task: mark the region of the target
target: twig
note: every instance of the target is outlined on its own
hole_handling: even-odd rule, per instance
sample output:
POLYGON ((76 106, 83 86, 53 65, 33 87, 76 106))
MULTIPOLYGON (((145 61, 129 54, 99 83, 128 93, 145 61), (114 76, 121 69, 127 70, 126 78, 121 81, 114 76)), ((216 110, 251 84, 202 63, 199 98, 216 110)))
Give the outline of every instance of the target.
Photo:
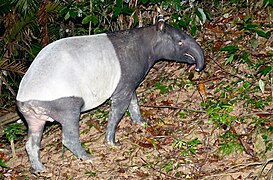
POLYGON ((243 80, 248 81, 245 77, 238 74, 234 74, 226 70, 218 63, 212 58, 210 57, 213 62, 220 68, 225 72, 232 76, 234 76, 238 78, 243 80))
POLYGON ((15 92, 8 83, 3 76, 1 70, 0 73, 0 80, 3 81, 3 82, 7 87, 14 97, 15 95, 16 97, 16 93, 15 92))
POLYGON ((239 117, 240 118, 248 116, 257 115, 266 115, 264 116, 269 115, 267 116, 273 115, 273 112, 255 112, 247 114, 243 114, 237 117, 239 117))
POLYGON ((272 168, 268 171, 267 175, 267 179, 265 180, 271 180, 273 176, 272 177, 273 173, 273 167, 270 167, 272 168))
POLYGON ((174 109, 178 109, 188 111, 202 113, 206 113, 206 111, 198 110, 184 108, 175 106, 157 106, 147 105, 143 105, 140 107, 149 108, 163 108, 174 109))
POLYGON ((208 179, 212 177, 228 176, 237 175, 242 175, 242 173, 240 172, 234 172, 232 173, 223 173, 217 174, 206 176, 205 175, 204 179, 208 179))
MULTIPOLYGON (((271 90, 271 100, 272 98, 271 105, 272 108, 273 104, 273 72, 272 70, 270 74, 271 78, 270 76, 271 90)), ((273 66, 273 63, 272 64, 273 66)))
MULTIPOLYGON (((92 21, 90 21, 89 24, 89 35, 91 35, 92 21)), ((90 14, 92 14, 92 7, 93 9, 92 5, 93 7, 92 1, 93 0, 90 0, 90 14)))
POLYGON ((261 169, 261 170, 258 175, 254 180, 257 180, 261 177, 262 173, 267 165, 271 162, 273 161, 273 158, 272 158, 268 160, 264 163, 262 168, 261 169))
POLYGON ((242 164, 238 164, 234 166, 233 166, 226 170, 227 171, 232 171, 230 170, 235 169, 238 173, 238 171, 248 167, 251 166, 259 166, 263 164, 262 162, 252 162, 254 163, 242 164))
MULTIPOLYGON (((21 118, 19 117, 18 113, 14 112, 10 112, 12 113, 5 114, 5 115, 0 117, 0 127, 3 127, 5 125, 15 121, 21 118)), ((1 136, 1 131, 0 134, 1 136)))
POLYGON ((12 138, 11 137, 10 142, 12 153, 12 155, 14 159, 17 158, 16 151, 15 150, 14 139, 12 138))
MULTIPOLYGON (((249 155, 250 155, 255 159, 257 159, 257 156, 254 150, 244 141, 240 135, 239 134, 238 139, 239 143, 243 146, 244 151, 249 155)), ((231 126, 230 129, 231 130, 233 134, 238 134, 235 128, 231 126)))

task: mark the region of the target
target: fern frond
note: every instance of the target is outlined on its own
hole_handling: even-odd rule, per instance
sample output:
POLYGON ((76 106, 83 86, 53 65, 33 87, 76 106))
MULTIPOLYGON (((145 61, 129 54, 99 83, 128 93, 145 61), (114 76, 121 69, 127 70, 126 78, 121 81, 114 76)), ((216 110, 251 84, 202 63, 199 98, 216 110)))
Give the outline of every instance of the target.
POLYGON ((24 75, 28 68, 25 65, 21 63, 17 63, 13 61, 14 62, 9 62, 9 60, 5 60, 1 62, 0 63, 0 70, 4 70, 9 71, 20 74, 24 75))

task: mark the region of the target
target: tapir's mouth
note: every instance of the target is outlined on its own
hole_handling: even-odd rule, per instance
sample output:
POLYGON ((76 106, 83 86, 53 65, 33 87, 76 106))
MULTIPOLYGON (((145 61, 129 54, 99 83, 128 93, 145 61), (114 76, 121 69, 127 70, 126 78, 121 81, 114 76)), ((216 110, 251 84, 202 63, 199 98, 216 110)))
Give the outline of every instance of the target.
POLYGON ((195 64, 195 70, 199 72, 200 71, 202 70, 196 67, 198 67, 197 64, 197 59, 192 55, 188 53, 185 53, 184 56, 186 60, 187 63, 191 64, 195 64))
POLYGON ((196 63, 196 59, 194 58, 195 57, 190 54, 186 53, 184 55, 186 59, 185 59, 187 63, 192 64, 196 63))

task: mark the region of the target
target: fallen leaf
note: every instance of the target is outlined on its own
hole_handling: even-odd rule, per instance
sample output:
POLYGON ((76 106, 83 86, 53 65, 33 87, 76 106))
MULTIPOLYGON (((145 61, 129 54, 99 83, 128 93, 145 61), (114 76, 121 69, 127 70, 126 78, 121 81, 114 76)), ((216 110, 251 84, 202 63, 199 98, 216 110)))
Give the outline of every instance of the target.
POLYGON ((213 47, 215 50, 220 50, 222 46, 223 43, 220 41, 216 41, 213 47))
POLYGON ((205 86, 203 81, 200 81, 199 85, 198 85, 200 93, 204 95, 206 94, 205 86))

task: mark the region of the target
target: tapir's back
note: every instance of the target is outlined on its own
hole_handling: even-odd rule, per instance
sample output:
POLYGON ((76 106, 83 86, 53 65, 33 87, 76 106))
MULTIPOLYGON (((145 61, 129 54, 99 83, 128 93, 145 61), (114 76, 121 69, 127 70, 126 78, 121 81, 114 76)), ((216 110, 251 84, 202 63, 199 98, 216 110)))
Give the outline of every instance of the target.
POLYGON ((17 97, 17 100, 22 102, 30 100, 52 101, 64 97, 69 97, 74 96, 83 98, 85 105, 83 110, 87 110, 98 106, 111 96, 119 81, 121 74, 120 65, 114 48, 111 42, 105 33, 99 35, 74 37, 62 39, 54 42, 45 47, 38 55, 23 78, 20 85, 17 97))

